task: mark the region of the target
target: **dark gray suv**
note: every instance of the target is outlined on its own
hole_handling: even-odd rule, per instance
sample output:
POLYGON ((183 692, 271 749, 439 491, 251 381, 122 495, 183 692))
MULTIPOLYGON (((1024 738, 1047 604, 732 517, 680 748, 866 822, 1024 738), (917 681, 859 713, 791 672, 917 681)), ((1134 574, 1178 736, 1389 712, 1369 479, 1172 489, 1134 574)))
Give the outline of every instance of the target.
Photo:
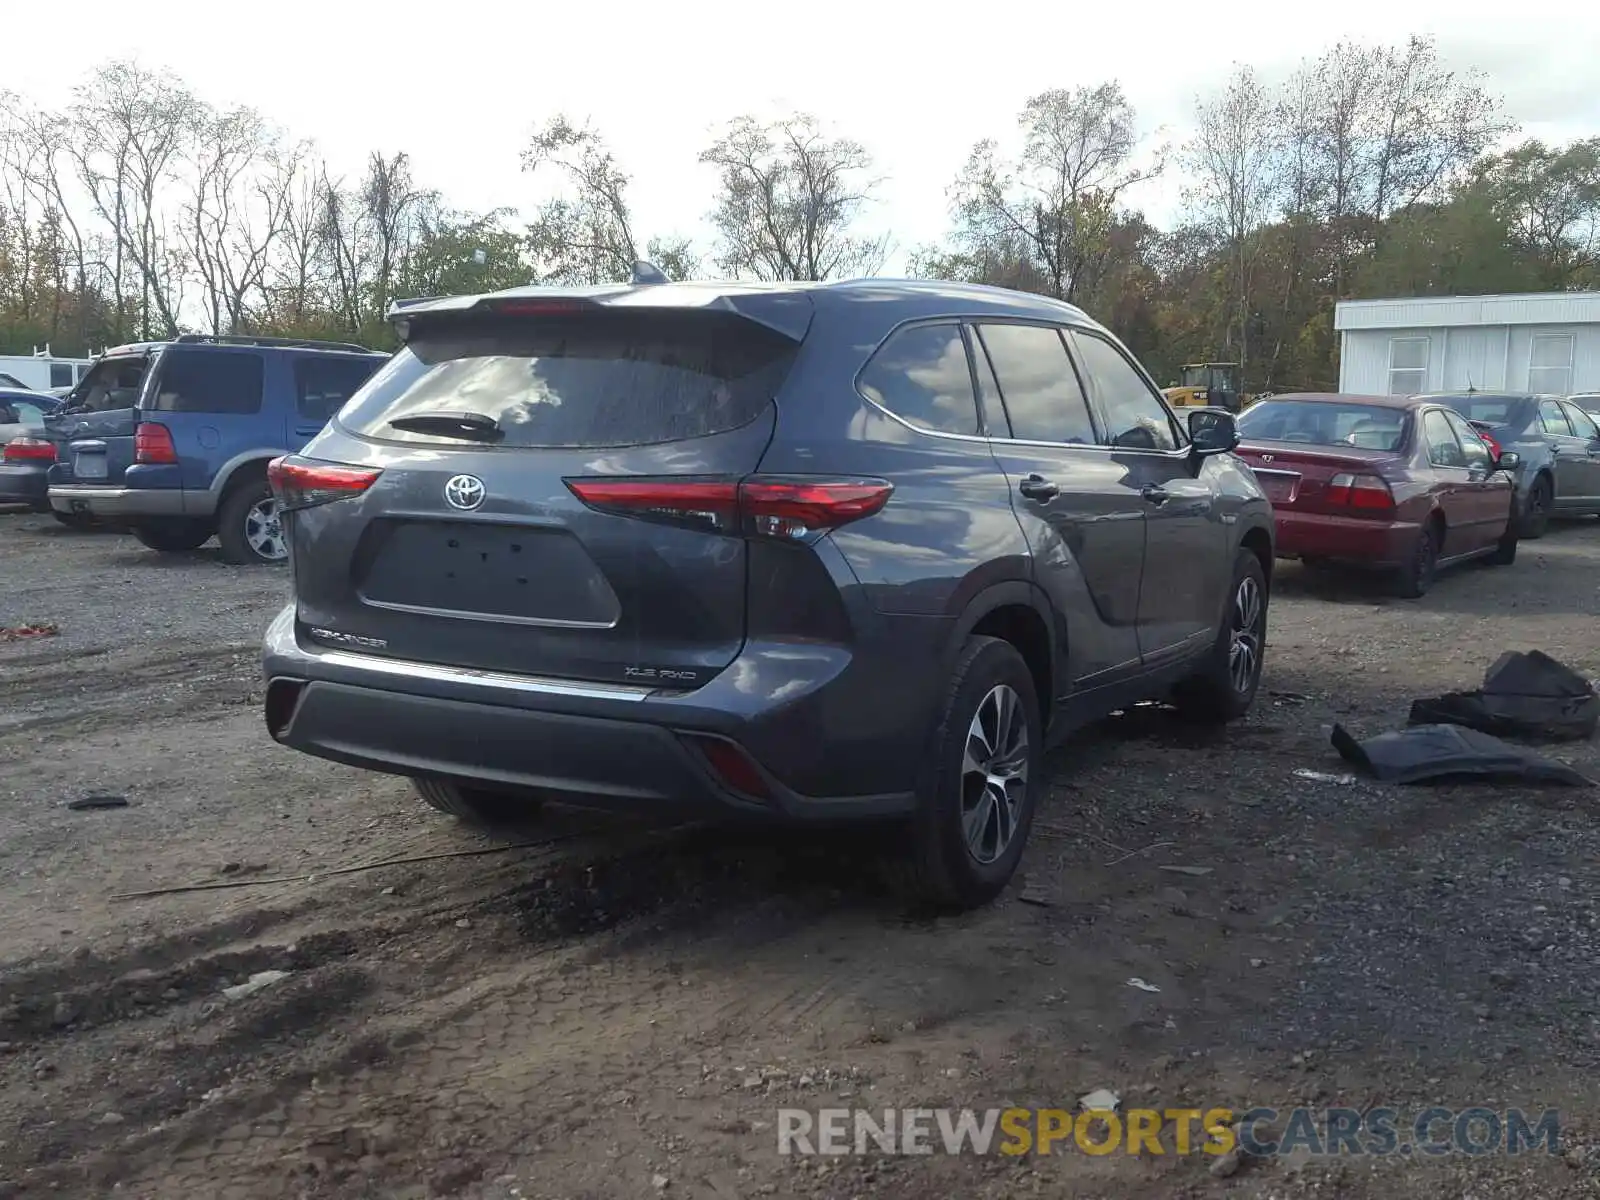
POLYGON ((1164 698, 1209 721, 1242 716, 1259 686, 1273 555, 1272 511, 1250 470, 1230 453, 1238 438, 1227 412, 1197 410, 1181 428, 1148 376, 1114 337, 1074 307, 1045 298, 969 285, 869 280, 826 284, 641 283, 573 290, 537 289, 406 303, 391 313, 404 345, 314 441, 269 469, 290 543, 295 596, 265 636, 266 722, 278 742, 328 759, 412 777, 426 802, 466 820, 521 816, 541 800, 691 814, 714 810, 792 820, 898 819, 918 892, 958 908, 990 900, 1014 873, 1043 787, 1046 745, 1078 726, 1137 700, 1164 698))

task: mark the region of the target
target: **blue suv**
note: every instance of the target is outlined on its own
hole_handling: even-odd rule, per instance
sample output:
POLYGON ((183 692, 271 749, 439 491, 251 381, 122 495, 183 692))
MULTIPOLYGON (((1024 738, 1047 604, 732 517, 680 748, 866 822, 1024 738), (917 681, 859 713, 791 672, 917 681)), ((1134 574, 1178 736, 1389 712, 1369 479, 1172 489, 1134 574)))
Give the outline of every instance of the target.
POLYGON ((128 529, 148 548, 166 552, 192 551, 216 535, 225 559, 238 564, 282 562, 288 557, 266 471, 268 461, 304 446, 389 357, 354 344, 259 337, 184 335, 173 340, 115 347, 100 358, 44 424, 57 458, 48 475, 48 503, 65 524, 94 523, 128 529))

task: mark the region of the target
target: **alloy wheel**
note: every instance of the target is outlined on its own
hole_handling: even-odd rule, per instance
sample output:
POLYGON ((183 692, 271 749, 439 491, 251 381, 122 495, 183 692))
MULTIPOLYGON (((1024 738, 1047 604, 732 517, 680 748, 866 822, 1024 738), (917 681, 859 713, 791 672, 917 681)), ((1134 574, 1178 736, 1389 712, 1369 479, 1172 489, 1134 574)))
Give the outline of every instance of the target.
POLYGON ((245 515, 245 540, 253 552, 265 561, 281 561, 288 556, 288 547, 282 531, 276 500, 272 498, 266 498, 253 505, 245 515))
POLYGON ((1253 685, 1262 660, 1265 610, 1260 586, 1255 578, 1247 577, 1240 581, 1235 594, 1231 612, 1229 669, 1231 685, 1238 694, 1246 695, 1253 685))
POLYGON ((1029 766, 1029 736, 1025 711, 1020 696, 1010 685, 1000 684, 990 689, 978 706, 968 729, 962 767, 962 826, 967 849, 975 861, 986 866, 1004 855, 1015 835, 1026 795, 1029 766))

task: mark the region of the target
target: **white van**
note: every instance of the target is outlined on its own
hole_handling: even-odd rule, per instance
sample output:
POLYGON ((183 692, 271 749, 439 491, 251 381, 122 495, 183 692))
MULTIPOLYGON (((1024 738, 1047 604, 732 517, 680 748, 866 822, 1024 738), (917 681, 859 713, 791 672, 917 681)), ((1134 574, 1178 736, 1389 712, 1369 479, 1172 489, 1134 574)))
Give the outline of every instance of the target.
POLYGON ((93 358, 76 358, 53 356, 46 345, 43 351, 36 351, 31 355, 0 355, 0 387, 11 387, 40 392, 58 391, 74 386, 95 362, 93 358))

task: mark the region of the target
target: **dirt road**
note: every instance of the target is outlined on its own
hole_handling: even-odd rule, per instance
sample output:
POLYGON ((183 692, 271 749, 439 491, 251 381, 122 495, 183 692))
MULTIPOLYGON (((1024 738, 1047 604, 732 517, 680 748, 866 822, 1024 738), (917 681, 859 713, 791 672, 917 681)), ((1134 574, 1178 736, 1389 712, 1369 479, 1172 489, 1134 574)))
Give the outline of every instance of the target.
MULTIPOLYGON (((1080 735, 1056 755, 1052 788, 1018 886, 992 908, 957 920, 908 919, 880 883, 867 839, 687 833, 569 818, 525 830, 528 848, 340 874, 341 867, 495 845, 431 814, 397 781, 317 762, 272 746, 259 719, 256 638, 287 590, 284 574, 226 567, 208 553, 165 559, 117 537, 69 533, 40 516, 0 516, 0 626, 52 621, 60 635, 0 647, 0 1196, 275 1197, 745 1197, 1595 1196, 1600 1193, 1600 793, 1483 786, 1407 789, 1297 778, 1296 769, 1343 773, 1326 740, 1335 719, 1364 734, 1402 724, 1411 697, 1473 685, 1503 648, 1540 648, 1600 676, 1600 525, 1558 527, 1509 569, 1466 568, 1414 603, 1283 565, 1272 614, 1266 693, 1251 720, 1208 738, 1141 709, 1080 735), (780 1157, 774 1129, 778 1108, 1061 1105, 1102 1086, 1135 1107, 1444 1106, 1561 1110, 1562 1153, 1253 1163, 1223 1179, 1205 1156, 780 1157), (135 900, 118 894, 207 881, 252 885, 135 900), (94 792, 126 796, 127 807, 73 812, 64 803, 94 792), (284 976, 232 1000, 222 990, 268 970, 284 976)), ((1584 743, 1557 753, 1600 776, 1600 746, 1584 743)))

